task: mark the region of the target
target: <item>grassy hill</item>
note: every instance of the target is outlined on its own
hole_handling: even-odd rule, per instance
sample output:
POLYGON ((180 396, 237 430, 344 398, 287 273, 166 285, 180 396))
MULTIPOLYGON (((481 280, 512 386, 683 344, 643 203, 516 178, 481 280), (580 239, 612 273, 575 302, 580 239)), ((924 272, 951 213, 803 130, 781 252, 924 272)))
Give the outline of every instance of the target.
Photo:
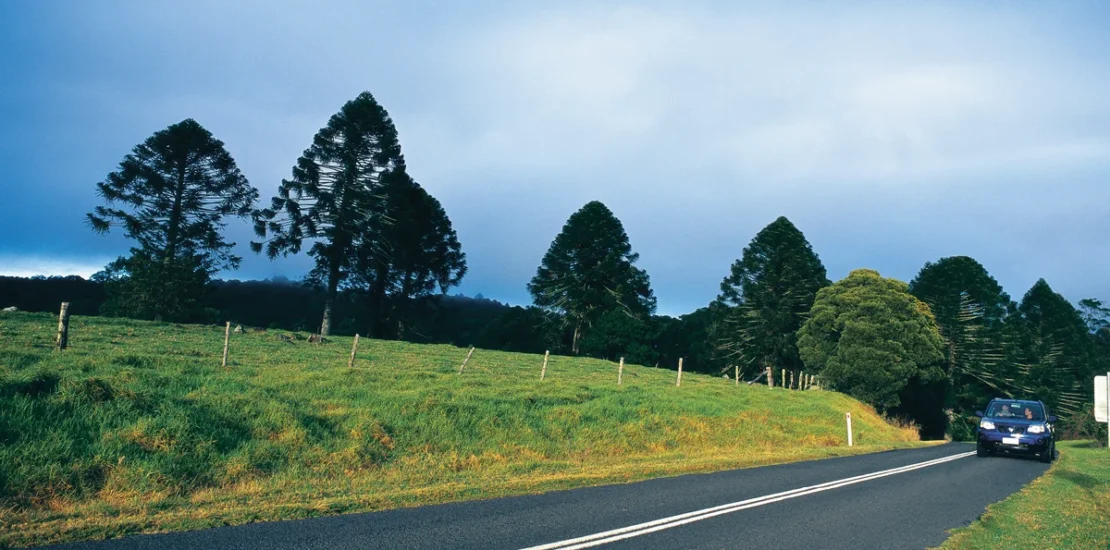
POLYGON ((21 546, 63 541, 446 502, 873 451, 918 444, 915 430, 887 424, 869 407, 837 393, 748 386, 717 377, 687 374, 676 389, 674 371, 627 365, 622 386, 616 386, 617 364, 598 360, 552 356, 545 381, 539 379, 542 356, 477 350, 462 374, 456 374, 466 349, 362 339, 354 368, 347 367, 351 338, 336 338, 318 346, 283 330, 232 334, 229 367, 220 367, 224 327, 189 326, 74 316, 68 351, 51 350, 57 318, 44 314, 0 313, 0 543, 21 546), (852 411, 857 447, 845 447, 843 412, 852 411))

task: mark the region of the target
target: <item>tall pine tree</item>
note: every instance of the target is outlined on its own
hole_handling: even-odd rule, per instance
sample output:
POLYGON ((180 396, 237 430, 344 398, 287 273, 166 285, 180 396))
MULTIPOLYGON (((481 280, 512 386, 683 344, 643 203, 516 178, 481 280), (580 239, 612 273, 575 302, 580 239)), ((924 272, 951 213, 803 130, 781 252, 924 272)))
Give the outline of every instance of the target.
POLYGON ((460 283, 467 270, 465 256, 449 219, 441 204, 407 174, 400 170, 392 172, 384 181, 381 191, 384 198, 384 214, 371 222, 377 226, 372 230, 373 239, 363 239, 359 249, 359 266, 355 280, 366 292, 373 325, 370 334, 378 338, 393 337, 404 338, 405 324, 413 300, 438 292, 443 293, 460 283))
POLYGON ((108 282, 110 313, 148 318, 188 319, 198 306, 198 298, 211 274, 220 269, 236 269, 241 259, 232 253, 235 243, 226 241, 221 233, 227 216, 248 217, 258 196, 220 141, 194 120, 187 119, 157 132, 133 149, 121 162, 118 169, 97 185, 97 193, 107 202, 87 215, 87 221, 95 231, 106 234, 114 224, 122 225, 126 236, 138 242, 130 257, 116 259, 99 278, 108 282))
POLYGON ((270 237, 267 241, 251 243, 256 253, 264 250, 270 258, 299 252, 305 239, 315 240, 309 253, 317 263, 310 277, 321 282, 326 290, 320 333, 325 336, 330 333, 334 306, 339 287, 346 282, 358 256, 365 253, 365 244, 379 241, 370 229, 382 226, 377 221, 383 213, 382 182, 392 171, 405 169, 396 129, 386 110, 380 106, 369 92, 364 92, 355 99, 346 103, 315 136, 312 144, 302 155, 293 169, 291 179, 283 180, 269 208, 255 212, 255 230, 259 237, 270 237))
POLYGON ((951 435, 961 438, 971 434, 970 428, 959 421, 993 397, 1013 394, 1012 369, 1006 353, 1004 325, 1012 305, 1010 298, 983 266, 969 256, 955 256, 927 263, 910 284, 910 293, 930 306, 945 343, 945 379, 927 387, 911 385, 911 395, 906 395, 902 402, 909 407, 904 411, 917 419, 925 434, 932 437, 940 437, 948 422, 951 435))
POLYGON ((804 366, 798 354, 796 333, 805 320, 819 290, 830 284, 823 265, 802 233, 786 217, 780 217, 758 233, 731 268, 731 273, 721 282, 721 293, 717 299, 717 309, 725 316, 716 323, 715 337, 727 357, 749 371, 762 369, 767 366, 777 369, 800 370, 804 366))
POLYGON ((638 254, 633 253, 628 238, 621 223, 605 205, 597 201, 592 201, 570 217, 549 248, 528 288, 537 306, 562 314, 572 328, 571 352, 577 355, 583 334, 608 312, 619 312, 627 316, 644 319, 655 310, 655 298, 651 290, 647 273, 633 265, 638 260, 638 254))
POLYGON ((1064 297, 1053 291, 1044 279, 1039 279, 1024 296, 1019 306, 1020 318, 1015 320, 1022 360, 1018 365, 1018 388, 1022 395, 1047 401, 1050 407, 1058 409, 1066 416, 1079 412, 1091 394, 1091 381, 1097 361, 1094 345, 1081 315, 1064 297))

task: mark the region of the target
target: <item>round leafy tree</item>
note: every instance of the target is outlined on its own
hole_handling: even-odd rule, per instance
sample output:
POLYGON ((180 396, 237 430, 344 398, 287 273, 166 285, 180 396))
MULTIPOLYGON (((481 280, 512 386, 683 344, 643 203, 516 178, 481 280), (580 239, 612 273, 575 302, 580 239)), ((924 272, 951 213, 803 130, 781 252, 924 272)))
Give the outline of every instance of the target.
POLYGON ((862 269, 853 271, 847 278, 819 291, 809 317, 798 333, 798 349, 807 369, 817 371, 830 387, 868 403, 885 412, 898 405, 900 392, 911 379, 934 380, 944 375, 937 366, 942 359, 943 342, 929 307, 909 293, 907 283, 883 277, 877 271, 862 269))

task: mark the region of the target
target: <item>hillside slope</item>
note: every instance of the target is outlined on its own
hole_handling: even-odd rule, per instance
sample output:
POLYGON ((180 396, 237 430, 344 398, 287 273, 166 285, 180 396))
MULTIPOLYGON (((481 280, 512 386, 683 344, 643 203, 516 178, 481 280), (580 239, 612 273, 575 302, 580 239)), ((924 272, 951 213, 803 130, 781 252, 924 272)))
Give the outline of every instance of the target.
POLYGON ((627 365, 622 386, 616 385, 617 364, 598 360, 551 356, 545 380, 539 380, 542 356, 477 350, 461 375, 457 373, 466 349, 362 339, 354 368, 347 367, 351 338, 337 338, 317 346, 282 330, 232 334, 229 367, 220 368, 224 327, 190 326, 87 317, 72 318, 68 351, 52 351, 56 319, 44 314, 3 313, 0 324, 0 544, 24 545, 356 511, 516 494, 658 476, 841 455, 918 444, 915 431, 886 424, 871 408, 835 392, 773 390, 761 385, 738 386, 723 378, 686 374, 676 389, 674 371, 627 365), (844 446, 843 412, 852 411, 856 448, 844 446))

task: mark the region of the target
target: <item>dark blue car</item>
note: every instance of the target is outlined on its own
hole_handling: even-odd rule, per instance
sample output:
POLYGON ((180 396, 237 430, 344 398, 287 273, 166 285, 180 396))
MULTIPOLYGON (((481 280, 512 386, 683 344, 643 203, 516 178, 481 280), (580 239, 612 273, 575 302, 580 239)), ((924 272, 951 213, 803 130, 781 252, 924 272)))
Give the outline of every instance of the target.
POLYGON ((1054 424, 1058 418, 1049 414, 1044 402, 995 398, 989 403, 985 412, 977 410, 976 415, 981 418, 977 438, 977 456, 984 457, 1000 452, 1015 453, 1036 456, 1043 462, 1050 462, 1055 458, 1054 424))

